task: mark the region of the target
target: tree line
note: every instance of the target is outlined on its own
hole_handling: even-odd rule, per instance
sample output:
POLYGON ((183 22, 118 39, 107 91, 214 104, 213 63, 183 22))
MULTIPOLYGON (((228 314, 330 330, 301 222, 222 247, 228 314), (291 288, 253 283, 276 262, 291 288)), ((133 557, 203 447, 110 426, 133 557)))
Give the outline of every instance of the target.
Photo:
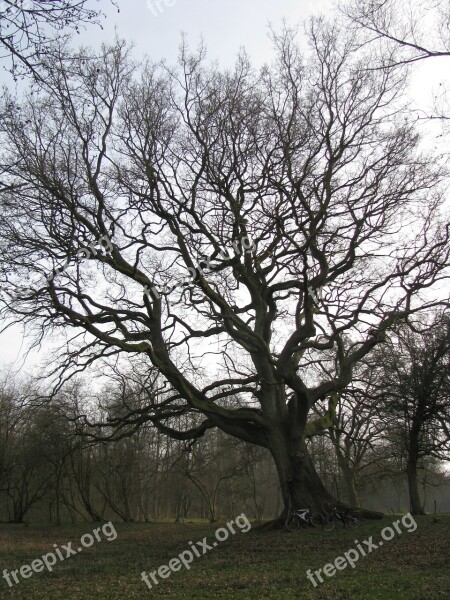
MULTIPOLYGON (((30 383, 15 387, 10 376, 4 374, 0 395, 0 519, 21 522, 32 518, 60 523, 65 520, 118 518, 127 521, 203 518, 213 521, 231 516, 242 507, 257 521, 276 516, 282 501, 273 464, 267 451, 214 430, 194 441, 170 439, 147 421, 136 431, 125 429, 118 434, 115 427, 102 427, 100 434, 93 422, 112 422, 122 412, 143 405, 136 390, 128 385, 135 378, 130 373, 123 388, 115 381, 102 388, 104 414, 85 419, 91 399, 81 383, 45 403, 30 383)), ((450 451, 449 421, 450 341, 448 316, 436 315, 420 333, 403 326, 383 349, 358 371, 351 385, 339 399, 334 420, 328 430, 310 438, 309 448, 315 467, 327 489, 354 507, 360 507, 362 498, 375 495, 376 509, 387 510, 399 507, 395 496, 377 492, 377 486, 387 483, 399 493, 407 482, 410 508, 414 514, 425 514, 426 502, 430 511, 435 488, 441 487, 449 502, 450 478, 444 467, 450 451)), ((185 429, 194 428, 199 421, 186 414, 185 429)))

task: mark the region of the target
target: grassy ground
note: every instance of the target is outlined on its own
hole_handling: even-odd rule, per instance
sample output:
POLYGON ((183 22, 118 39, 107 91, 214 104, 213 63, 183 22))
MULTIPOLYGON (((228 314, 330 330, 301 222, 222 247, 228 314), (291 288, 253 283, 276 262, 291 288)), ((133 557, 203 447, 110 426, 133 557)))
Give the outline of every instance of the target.
MULTIPOLYGON (((348 567, 329 578, 323 575, 324 583, 314 587, 306 577, 306 569, 317 570, 355 546, 355 538, 361 543, 373 535, 373 542, 379 544, 383 527, 390 526, 397 517, 389 516, 380 521, 366 522, 357 530, 345 530, 340 527, 331 532, 309 529, 294 533, 274 532, 258 532, 255 527, 245 534, 240 531, 192 562, 190 570, 183 569, 173 573, 150 590, 141 579, 141 571, 153 571, 189 548, 188 542, 202 540, 206 535, 208 544, 212 544, 217 525, 193 523, 133 525, 115 524, 118 536, 114 541, 97 542, 91 547, 56 564, 51 572, 35 573, 11 587, 0 577, 0 597, 32 600, 91 599, 168 598, 190 600, 221 598, 258 600, 262 598, 282 599, 359 600, 367 599, 394 600, 449 600, 450 593, 450 515, 441 516, 438 524, 429 516, 417 518, 417 530, 411 533, 400 523, 401 533, 357 561, 355 568, 348 567)), ((81 537, 97 526, 85 523, 77 525, 58 527, 0 525, 0 569, 15 570, 49 552, 71 540, 76 549, 81 537)))

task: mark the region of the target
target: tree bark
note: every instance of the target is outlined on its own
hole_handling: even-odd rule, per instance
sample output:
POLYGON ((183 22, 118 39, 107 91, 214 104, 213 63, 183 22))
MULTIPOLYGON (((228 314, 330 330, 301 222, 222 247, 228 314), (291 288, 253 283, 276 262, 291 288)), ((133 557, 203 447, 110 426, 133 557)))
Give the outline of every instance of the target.
POLYGON ((360 502, 356 491, 355 480, 355 475, 354 470, 345 463, 345 458, 342 462, 338 459, 343 476, 344 480, 345 488, 346 493, 348 502, 353 506, 360 507, 360 502))
POLYGON ((360 507, 360 502, 356 490, 354 473, 350 469, 344 473, 344 478, 348 500, 350 504, 356 507, 360 507))
POLYGON ((425 514, 425 513, 421 504, 418 485, 417 478, 417 460, 410 456, 407 463, 407 472, 408 486, 410 502, 410 511, 412 515, 421 515, 425 514))
MULTIPOLYGON (((272 527, 283 527, 287 516, 292 509, 307 508, 314 512, 318 511, 324 514, 330 512, 330 506, 334 506, 341 510, 350 506, 358 509, 356 505, 344 504, 333 496, 326 488, 322 482, 316 470, 309 454, 304 440, 296 443, 291 440, 291 444, 282 439, 272 440, 270 450, 277 468, 284 507, 280 516, 267 526, 272 527)), ((383 517, 382 513, 359 508, 358 513, 366 519, 377 519, 383 517)))
POLYGON ((339 504, 338 500, 326 489, 319 476, 305 446, 300 451, 290 457, 290 465, 292 478, 288 485, 290 496, 291 508, 309 508, 313 511, 318 511, 324 513, 329 512, 330 505, 335 505, 339 504))

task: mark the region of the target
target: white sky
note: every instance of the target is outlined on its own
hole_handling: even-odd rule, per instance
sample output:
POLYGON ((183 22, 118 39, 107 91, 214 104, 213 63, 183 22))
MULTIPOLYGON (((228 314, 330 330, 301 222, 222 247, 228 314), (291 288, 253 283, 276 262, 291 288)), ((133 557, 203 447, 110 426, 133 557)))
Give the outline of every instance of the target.
MULTIPOLYGON (((105 0, 101 0, 98 4, 108 17, 103 21, 104 29, 92 27, 78 36, 80 43, 94 45, 111 40, 116 30, 118 36, 135 43, 135 54, 137 58, 146 54, 155 61, 165 58, 170 63, 175 62, 182 32, 186 33, 190 44, 195 47, 202 36, 207 47, 210 59, 217 60, 223 67, 232 64, 240 48, 244 46, 256 65, 271 59, 271 43, 268 37, 268 23, 272 24, 275 29, 279 29, 284 18, 291 25, 299 24, 310 15, 322 12, 329 13, 332 6, 331 0, 214 0, 117 0, 120 13, 105 0)), ((16 327, 0 337, 0 364, 11 364, 14 371, 29 369, 38 364, 44 353, 32 353, 25 359, 27 344, 21 328, 16 327)), ((450 60, 444 61, 425 61, 418 69, 412 88, 413 98, 423 107, 428 104, 435 88, 450 69, 450 60)))
MULTIPOLYGON (((259 62, 270 56, 270 43, 267 38, 267 28, 269 21, 276 27, 280 25, 284 17, 291 24, 299 23, 310 14, 329 9, 332 3, 328 0, 149 0, 118 0, 120 15, 114 8, 110 8, 107 1, 101 0, 100 4, 107 15, 104 32, 95 32, 96 37, 103 37, 110 40, 116 26, 119 36, 135 41, 138 50, 148 54, 154 60, 165 58, 172 62, 176 58, 181 32, 185 32, 194 46, 202 35, 210 52, 210 58, 219 60, 221 64, 230 64, 241 46, 245 46, 251 56, 259 62)), ((90 28, 88 38, 95 33, 90 28)))

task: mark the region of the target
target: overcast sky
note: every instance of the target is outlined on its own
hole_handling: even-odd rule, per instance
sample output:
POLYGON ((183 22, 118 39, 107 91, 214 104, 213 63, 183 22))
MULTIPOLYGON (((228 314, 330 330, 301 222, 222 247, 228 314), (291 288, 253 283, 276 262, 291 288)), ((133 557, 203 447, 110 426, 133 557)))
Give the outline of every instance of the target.
MULTIPOLYGON (((176 58, 181 32, 185 32, 194 46, 202 35, 209 50, 210 57, 219 60, 220 64, 231 64, 241 45, 245 46, 251 56, 262 63, 270 54, 270 43, 267 38, 268 22, 279 28, 284 18, 291 24, 299 23, 313 13, 329 9, 332 3, 327 0, 173 0, 119 0, 120 14, 107 1, 101 0, 100 4, 107 15, 104 32, 95 32, 96 38, 111 39, 116 26, 119 36, 134 41, 138 50, 148 54, 154 60, 165 58, 172 61, 176 58)), ((90 28, 88 37, 92 38, 95 33, 90 28)))
MULTIPOLYGON (((299 24, 310 15, 322 12, 330 14, 332 6, 331 0, 200 0, 117 0, 120 13, 106 0, 100 0, 99 5, 106 15, 102 29, 90 27, 78 37, 80 43, 94 45, 113 39, 115 30, 119 37, 134 42, 136 58, 145 54, 155 61, 165 58, 170 63, 175 62, 182 32, 186 33, 191 46, 196 46, 202 36, 208 50, 208 56, 224 67, 232 64, 240 48, 244 46, 256 64, 261 64, 271 58, 271 43, 268 37, 268 24, 279 30, 284 19, 291 25, 299 24)), ((448 71, 448 60, 444 63, 426 61, 417 72, 412 89, 414 98, 425 107, 432 95, 434 86, 438 85, 444 70, 448 71)), ((0 336, 0 363, 14 363, 15 369, 21 370, 23 364, 23 355, 28 343, 23 338, 21 329, 16 327, 11 331, 0 336)), ((39 361, 40 355, 31 354, 25 364, 28 369, 39 361)))

